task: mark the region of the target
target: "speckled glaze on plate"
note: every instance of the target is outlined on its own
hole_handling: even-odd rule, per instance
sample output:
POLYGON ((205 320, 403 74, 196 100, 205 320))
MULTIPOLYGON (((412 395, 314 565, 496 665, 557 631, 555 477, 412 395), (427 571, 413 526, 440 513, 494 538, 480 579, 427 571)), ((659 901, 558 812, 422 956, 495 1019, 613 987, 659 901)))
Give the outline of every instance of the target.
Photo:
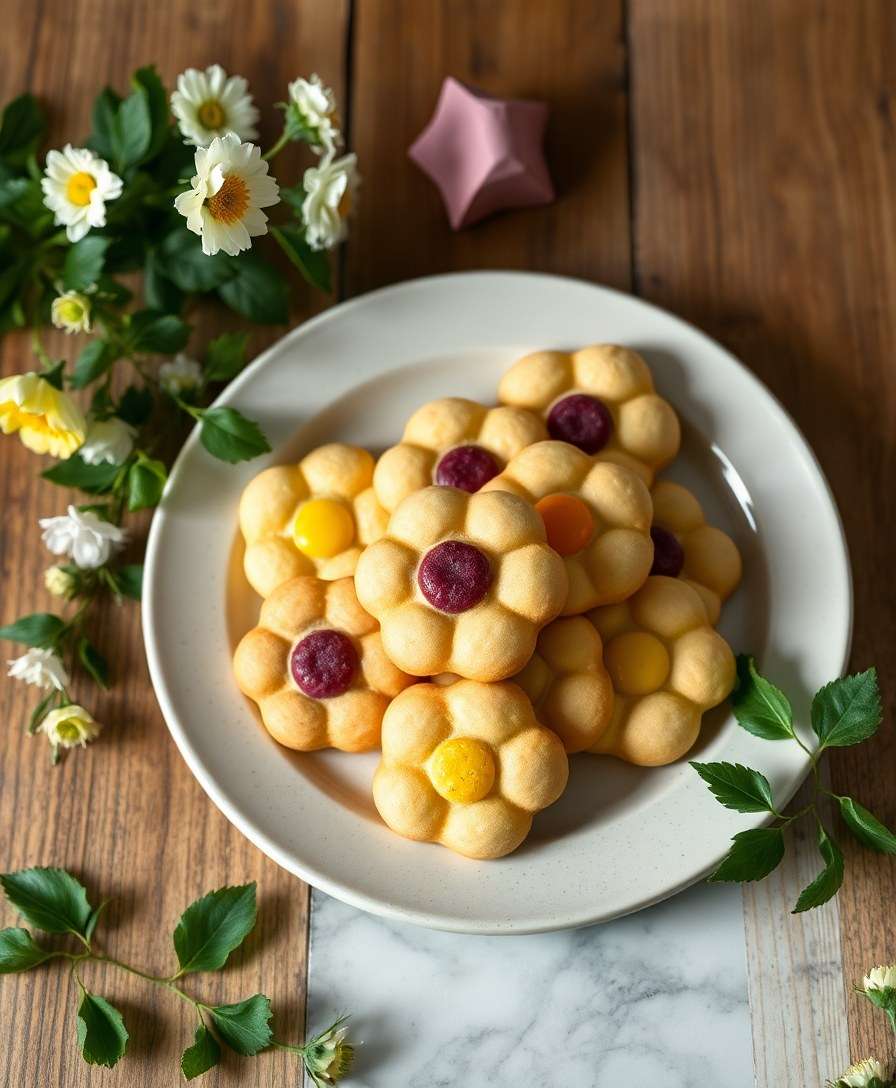
MULTIPOLYGON (((344 441, 379 451, 397 441, 410 412, 428 400, 451 394, 494 403, 499 376, 518 356, 540 347, 572 348, 598 341, 625 343, 645 354, 661 394, 672 402, 683 420, 682 454, 664 475, 695 490, 711 521, 734 537, 744 557, 744 582, 725 608, 720 629, 735 650, 755 652, 765 671, 794 695, 796 713, 807 722, 810 694, 845 668, 851 636, 852 594, 848 557, 838 513, 815 457, 781 405, 739 362, 695 328, 641 300, 583 282, 534 274, 494 272, 438 276, 386 288, 335 307, 290 333, 256 360, 219 400, 258 420, 274 446, 269 458, 231 467, 211 459, 193 433, 180 455, 149 536, 144 597, 144 635, 153 683, 169 729, 186 761, 214 803, 259 848, 295 875, 360 908, 414 923, 461 932, 498 933, 545 931, 603 921, 643 908, 682 889, 706 874, 723 855, 731 835, 762 820, 721 809, 686 762, 651 771, 584 754, 571 758, 570 786, 560 800, 538 816, 522 848, 500 861, 472 862, 436 846, 402 840, 380 823, 369 795, 377 755, 293 754, 272 741, 231 677, 230 658, 237 640, 256 620, 258 601, 243 578, 236 514, 241 489, 265 465, 294 460, 323 441, 344 441)), ((782 805, 809 769, 798 746, 761 742, 739 729, 725 706, 707 715, 693 758, 744 762, 764 769, 782 805)))

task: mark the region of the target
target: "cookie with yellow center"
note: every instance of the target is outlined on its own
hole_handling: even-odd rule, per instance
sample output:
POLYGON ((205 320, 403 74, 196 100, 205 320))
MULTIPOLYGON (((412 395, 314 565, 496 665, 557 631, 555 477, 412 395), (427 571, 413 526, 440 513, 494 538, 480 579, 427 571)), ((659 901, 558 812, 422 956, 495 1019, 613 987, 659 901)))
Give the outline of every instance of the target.
POLYGON ((377 622, 358 604, 351 578, 329 581, 302 575, 277 588, 262 605, 258 625, 244 636, 234 653, 234 674, 241 691, 257 703, 264 725, 273 738, 285 746, 302 752, 331 747, 353 752, 375 748, 379 743, 381 721, 391 699, 411 683, 413 679, 396 668, 384 653, 377 622))
POLYGON ((380 504, 391 513, 407 495, 433 484, 456 487, 469 493, 477 492, 484 483, 500 472, 508 461, 523 448, 548 436, 540 416, 523 409, 506 406, 489 409, 468 399, 451 397, 438 399, 423 405, 409 419, 400 443, 385 451, 377 463, 372 482, 380 504))
POLYGON ((484 684, 466 679, 449 685, 419 684, 407 689, 390 704, 382 723, 382 759, 373 781, 374 802, 385 823, 398 834, 413 840, 437 842, 460 854, 477 859, 499 858, 516 849, 529 834, 534 814, 554 802, 564 790, 568 776, 567 758, 558 736, 538 723, 530 701, 516 685, 506 683, 484 684))
POLYGON ((742 573, 741 556, 733 540, 721 530, 707 524, 703 510, 695 496, 686 488, 670 481, 658 481, 652 491, 654 514, 651 534, 654 544, 654 560, 651 573, 682 578, 697 590, 704 602, 711 624, 717 623, 723 602, 733 593, 740 581, 742 573))
POLYGON ((547 441, 530 446, 510 461, 504 471, 485 485, 483 494, 494 490, 515 493, 533 504, 542 519, 549 545, 562 557, 570 584, 562 615, 575 615, 597 606, 623 600, 641 586, 649 573, 653 557, 653 546, 650 536, 652 504, 646 485, 634 472, 618 464, 598 461, 565 442, 547 441))
POLYGON ((604 641, 604 663, 612 681, 615 697, 611 723, 590 751, 614 755, 628 762, 644 766, 661 766, 681 758, 697 741, 703 714, 729 696, 735 682, 735 661, 729 646, 710 624, 705 605, 699 593, 682 579, 652 575, 641 589, 626 602, 594 610, 588 615, 604 641))
POLYGON ((559 351, 538 351, 521 358, 505 373, 498 388, 500 402, 540 413, 545 420, 550 437, 571 443, 588 455, 631 468, 649 485, 656 471, 674 459, 680 444, 680 424, 670 404, 656 393, 649 367, 637 352, 621 346, 599 343, 571 353, 559 351))
POLYGON ((380 537, 389 518, 376 499, 372 486, 374 460, 366 450, 336 442, 316 448, 296 465, 270 467, 255 477, 243 492, 239 510, 240 525, 245 542, 244 568, 248 581, 263 598, 292 577, 313 574, 328 581, 352 575, 362 548, 380 537))

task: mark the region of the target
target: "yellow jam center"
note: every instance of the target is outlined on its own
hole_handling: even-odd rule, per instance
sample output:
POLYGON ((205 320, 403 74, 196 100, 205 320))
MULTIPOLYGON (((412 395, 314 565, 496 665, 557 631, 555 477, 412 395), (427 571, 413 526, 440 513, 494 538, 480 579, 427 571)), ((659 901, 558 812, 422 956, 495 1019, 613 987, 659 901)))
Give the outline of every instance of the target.
POLYGON ((248 187, 243 179, 237 175, 228 175, 224 180, 218 192, 206 200, 205 205, 212 217, 218 221, 230 224, 237 222, 243 217, 249 206, 250 199, 248 187))
POLYGON ((644 695, 657 690, 662 686, 668 675, 670 664, 668 652, 662 642, 651 634, 644 632, 629 632, 618 636, 605 647, 604 662, 617 692, 627 695, 644 695))
POLYGON ((494 783, 496 771, 492 749, 482 741, 468 737, 455 737, 442 742, 431 756, 430 777, 437 792, 448 801, 463 804, 469 804, 481 800, 490 792, 494 783))
POLYGON ((70 176, 66 185, 66 197, 72 203, 79 206, 87 206, 90 202, 92 192, 96 187, 96 181, 92 175, 84 171, 78 171, 70 176))
POLYGON ((206 129, 213 130, 219 129, 224 125, 226 118, 224 110, 218 101, 214 100, 208 100, 199 106, 197 116, 200 122, 206 129))
POLYGON ((355 526, 352 514, 341 501, 321 498, 304 502, 295 516, 292 533, 295 545, 302 552, 312 558, 330 558, 344 551, 353 543, 355 536, 355 526))

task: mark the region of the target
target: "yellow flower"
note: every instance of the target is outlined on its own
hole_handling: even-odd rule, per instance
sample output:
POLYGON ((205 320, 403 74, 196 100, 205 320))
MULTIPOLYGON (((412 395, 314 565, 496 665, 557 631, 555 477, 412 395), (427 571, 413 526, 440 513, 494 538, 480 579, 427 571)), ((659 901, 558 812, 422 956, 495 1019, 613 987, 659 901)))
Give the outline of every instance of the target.
POLYGON ((53 301, 51 307, 51 319, 54 326, 64 330, 67 334, 81 332, 89 332, 91 328, 91 307, 89 298, 80 292, 69 290, 57 296, 53 301))
POLYGON ((80 447, 86 436, 86 422, 81 412, 68 396, 35 373, 27 373, 0 380, 0 429, 5 435, 18 432, 24 445, 36 453, 49 453, 53 456, 66 459, 80 447))

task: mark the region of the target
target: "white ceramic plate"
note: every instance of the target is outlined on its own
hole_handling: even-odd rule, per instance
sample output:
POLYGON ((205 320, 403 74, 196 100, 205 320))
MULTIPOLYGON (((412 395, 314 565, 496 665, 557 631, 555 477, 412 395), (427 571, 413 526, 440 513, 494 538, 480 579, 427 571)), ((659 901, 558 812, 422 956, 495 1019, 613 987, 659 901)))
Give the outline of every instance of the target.
MULTIPOLYGON (((398 440, 410 411, 431 398, 454 394, 492 403, 502 369, 528 350, 610 341, 634 346, 647 357, 660 390, 680 412, 684 433, 682 453, 668 474, 695 489, 713 521, 735 536, 745 558, 745 581, 723 613, 722 631, 736 650, 754 652, 766 672, 790 692, 804 721, 811 692, 845 668, 851 636, 852 595, 848 558, 836 506, 814 456, 781 405, 739 362, 696 329, 640 300, 583 282, 519 273, 470 273, 429 278, 384 289, 336 307, 290 333, 260 357, 219 399, 259 421, 275 450, 269 458, 231 467, 210 458, 194 433, 184 447, 149 535, 143 627, 152 679, 168 726, 187 763, 213 801, 247 837, 280 865, 325 891, 366 910, 433 927, 479 933, 543 931, 607 920, 657 902, 704 876, 725 853, 730 835, 762 821, 721 809, 687 763, 645 771, 608 758, 573 757, 570 784, 561 800, 537 817, 528 841, 501 861, 472 862, 437 846, 400 840, 379 821, 368 792, 376 755, 292 754, 271 740, 230 676, 231 649, 256 618, 258 602, 243 580, 236 505, 244 485, 267 464, 293 460, 321 442, 340 440, 380 450, 398 440)), ((782 804, 794 792, 808 767, 796 744, 762 742, 740 730, 725 706, 707 716, 694 758, 743 762, 765 770, 782 804)))

